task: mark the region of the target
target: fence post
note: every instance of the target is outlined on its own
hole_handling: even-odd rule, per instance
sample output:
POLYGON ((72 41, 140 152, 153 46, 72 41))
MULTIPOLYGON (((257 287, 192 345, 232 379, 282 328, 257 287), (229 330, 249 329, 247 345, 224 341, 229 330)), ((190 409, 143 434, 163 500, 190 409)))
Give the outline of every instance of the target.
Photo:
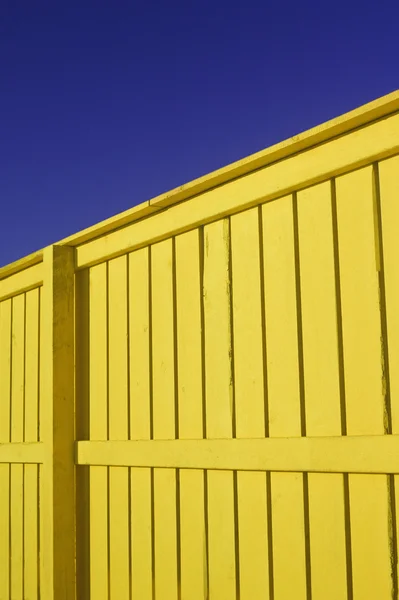
POLYGON ((74 249, 69 247, 51 246, 44 250, 44 278, 42 292, 40 365, 41 369, 40 410, 40 437, 45 446, 45 461, 42 467, 40 487, 40 517, 41 525, 40 548, 40 576, 41 598, 45 600, 76 600, 75 569, 75 487, 74 442, 75 435, 74 394, 74 249))

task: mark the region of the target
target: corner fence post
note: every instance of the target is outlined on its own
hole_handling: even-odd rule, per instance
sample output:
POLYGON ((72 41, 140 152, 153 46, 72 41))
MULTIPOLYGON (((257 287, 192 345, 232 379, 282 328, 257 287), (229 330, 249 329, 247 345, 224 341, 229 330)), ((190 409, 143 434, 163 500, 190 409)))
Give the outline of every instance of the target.
POLYGON ((40 584, 42 600, 76 600, 75 567, 75 476, 74 453, 75 424, 74 391, 74 289, 75 252, 73 247, 51 246, 44 250, 44 273, 42 294, 40 363, 41 375, 40 404, 40 438, 45 446, 45 457, 40 480, 40 519, 41 523, 40 548, 40 584))

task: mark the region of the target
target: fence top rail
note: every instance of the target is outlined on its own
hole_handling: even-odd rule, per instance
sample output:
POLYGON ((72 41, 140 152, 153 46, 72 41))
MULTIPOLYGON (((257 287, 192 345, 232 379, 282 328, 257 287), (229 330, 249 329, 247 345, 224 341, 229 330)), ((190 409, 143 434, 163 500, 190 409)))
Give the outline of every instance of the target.
POLYGON ((41 250, 35 252, 16 261, 0 268, 0 280, 4 279, 31 267, 41 263, 43 260, 43 251, 41 250))
MULTIPOLYGON (((387 117, 399 111, 399 89, 389 94, 270 147, 176 188, 157 197, 137 205, 130 209, 70 236, 60 241, 59 245, 78 246, 136 221, 142 219, 176 204, 274 163, 348 133, 365 126, 373 122, 387 117)), ((0 280, 42 261, 43 251, 38 251, 13 263, 0 268, 0 280)))

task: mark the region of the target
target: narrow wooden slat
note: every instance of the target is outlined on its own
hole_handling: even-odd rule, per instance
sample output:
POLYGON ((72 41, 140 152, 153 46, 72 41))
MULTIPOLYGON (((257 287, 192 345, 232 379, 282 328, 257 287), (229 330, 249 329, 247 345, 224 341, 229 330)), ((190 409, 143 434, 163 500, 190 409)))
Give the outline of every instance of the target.
POLYGON ((87 243, 77 248, 77 267, 82 268, 118 254, 133 250, 169 237, 264 202, 278 198, 293 191, 325 180, 334 175, 349 171, 378 159, 397 154, 399 147, 399 114, 384 120, 306 151, 276 162, 264 168, 209 190, 160 213, 87 243))
POLYGON ((200 249, 199 230, 194 231, 176 237, 176 254, 177 328, 178 384, 179 400, 178 404, 179 414, 179 439, 201 439, 203 435, 203 410, 202 369, 201 316, 201 298, 200 249))
POLYGON ((301 429, 300 414, 299 382, 295 277, 294 239, 292 203, 292 197, 288 196, 277 201, 263 206, 264 272, 265 288, 266 335, 267 357, 269 426, 271 437, 300 435, 301 429))
MULTIPOLYGON (((149 249, 143 249, 129 255, 129 363, 130 374, 129 378, 130 392, 130 439, 149 440, 151 431, 150 380, 150 325, 149 302, 149 249)), ((132 554, 131 558, 132 580, 132 600, 152 600, 152 571, 151 474, 150 468, 138 469, 132 468, 131 473, 131 510, 132 554)))
MULTIPOLYGON (((0 419, 0 449, 2 444, 10 442, 10 409, 11 387, 11 324, 12 320, 11 303, 11 299, 0 303, 0 419)), ((10 594, 9 578, 10 568, 9 535, 10 521, 10 507, 9 503, 10 483, 10 466, 7 464, 0 464, 0 529, 1 533, 0 538, 0 597, 8 598, 10 594)))
POLYGON ((32 289, 33 288, 42 285, 44 270, 43 264, 41 262, 33 266, 31 266, 4 279, 0 280, 0 301, 32 289))
MULTIPOLYGON (((380 310, 376 248, 372 169, 368 167, 338 179, 336 184, 342 308, 347 427, 348 435, 383 434, 385 413, 381 359, 382 352, 381 345, 380 310)), ((388 521, 388 493, 387 478, 374 475, 350 475, 349 480, 353 581, 353 597, 390 597, 391 588, 388 521)))
MULTIPOLYGON (((108 436, 108 407, 107 322, 107 265, 103 264, 90 269, 89 329, 90 365, 89 387, 90 393, 90 439, 106 440, 108 436)), ((90 468, 90 590, 93 597, 102 600, 109 600, 108 589, 109 582, 108 561, 108 477, 107 468, 99 466, 90 468)))
MULTIPOLYGON (((176 436, 175 389, 174 304, 173 273, 173 240, 168 240, 152 247, 151 251, 152 327, 153 434, 155 439, 172 439, 176 436)), ((178 596, 178 580, 176 486, 176 471, 154 469, 154 493, 155 593, 157 600, 175 600, 178 596)))
MULTIPOLYGON (((255 208, 231 218, 232 269, 233 287, 233 314, 235 377, 235 402, 236 434, 238 438, 260 438, 265 435, 265 394, 261 276, 259 222, 259 210, 255 208)), ((238 516, 240 591, 240 599, 267 598, 269 593, 269 577, 267 491, 265 474, 237 472, 238 498, 238 516)))
MULTIPOLYGON (((25 403, 24 442, 38 442, 38 400, 39 378, 39 290, 32 290, 26 294, 26 324, 25 347, 25 403)), ((24 469, 24 593, 26 598, 37 600, 38 588, 38 509, 38 466, 26 464, 24 469)))
MULTIPOLYGON (((300 401, 296 296, 293 211, 292 197, 289 196, 265 205, 263 209, 264 270, 266 326, 267 366, 268 382, 269 432, 271 437, 301 436, 301 412, 300 401)), ((271 473, 272 528, 273 543, 274 591, 276 598, 294 597, 299 600, 306 598, 306 572, 304 519, 302 475, 293 474, 271 473), (290 548, 290 559, 287 561, 287 547, 290 548)))
MULTIPOLYGON (((399 156, 382 162, 378 166, 380 199, 381 207, 381 217, 384 270, 388 350, 387 354, 389 362, 389 386, 392 433, 397 434, 399 430, 399 314, 397 308, 399 304, 399 272, 398 268, 399 242, 398 232, 399 228, 399 206, 397 201, 399 194, 399 156)), ((391 550, 392 554, 391 561, 394 565, 397 561, 399 532, 399 477, 397 474, 393 479, 393 505, 391 509, 391 524, 392 529, 391 550)), ((399 586, 399 582, 396 578, 396 591, 399 586)))
POLYGON ((26 337, 25 360, 25 403, 24 426, 24 442, 38 442, 38 411, 39 401, 38 397, 39 381, 39 290, 34 290, 26 293, 26 337))
MULTIPOLYGON (((23 442, 24 430, 24 389, 25 351, 25 295, 20 295, 12 300, 12 366, 11 387, 12 391, 11 398, 11 442, 23 442)), ((23 514, 24 508, 23 501, 24 489, 23 482, 24 476, 23 465, 11 465, 10 498, 11 509, 10 514, 10 534, 11 574, 10 579, 11 597, 23 598, 23 562, 24 558, 23 531, 24 519, 23 514)))
MULTIPOLYGON (((127 338, 128 334, 127 305, 128 292, 127 281, 127 260, 125 255, 109 262, 108 270, 108 371, 109 375, 108 386, 109 394, 108 399, 109 433, 110 439, 119 440, 128 440, 128 349, 127 338)), ((129 534, 129 476, 128 469, 119 467, 112 467, 109 473, 109 532, 110 570, 110 600, 128 600, 129 596, 130 577, 129 534)))
POLYGON ((162 243, 154 245, 151 249, 152 301, 152 321, 153 399, 153 419, 154 439, 173 439, 175 435, 175 388, 174 371, 175 367, 174 360, 174 321, 173 278, 173 261, 172 240, 168 240, 162 243))
POLYGON ((349 434, 355 433, 359 435, 380 434, 384 432, 384 405, 382 385, 381 358, 381 334, 378 281, 373 196, 372 167, 367 168, 337 179, 336 185, 337 193, 338 228, 341 274, 344 357, 345 370, 347 430, 349 434))
MULTIPOLYGON (((203 435, 203 420, 202 407, 203 401, 201 323, 200 241, 198 229, 176 238, 176 292, 177 316, 178 396, 179 424, 179 439, 201 439, 203 435)), ((206 597, 207 569, 204 494, 204 474, 200 471, 181 470, 180 475, 180 507, 181 579, 181 597, 202 600, 206 597)))
MULTIPOLYGON (((337 324, 331 184, 327 182, 313 187, 298 194, 298 219, 303 352, 304 358, 304 381, 306 432, 308 436, 340 436, 341 429, 340 391, 337 324)), ((309 474, 308 482, 309 490, 310 550, 312 597, 326 599, 346 598, 347 588, 343 476, 332 474, 309 474)))
MULTIPOLYGON (((90 291, 89 268, 75 275, 75 389, 75 439, 86 440, 90 439, 90 310, 90 291)), ((76 468, 76 595, 78 599, 85 598, 90 598, 90 467, 76 468)))
POLYGON ((229 276, 229 225, 227 220, 223 220, 204 227, 204 314, 205 320, 206 400, 207 437, 211 439, 220 438, 228 438, 232 437, 233 417, 233 391, 231 355, 230 289, 229 276))
POLYGON ((151 512, 152 500, 151 473, 149 468, 144 469, 132 469, 131 478, 131 519, 132 541, 132 596, 133 600, 152 599, 152 526, 151 522, 152 518, 151 512))
POLYGON ((151 410, 150 403, 150 330, 149 299, 149 250, 147 248, 129 254, 129 338, 130 342, 129 351, 130 362, 129 366, 130 372, 129 378, 130 392, 130 429, 131 439, 149 439, 151 426, 150 419, 151 410))
POLYGON ((398 309, 399 303, 399 271, 398 267, 399 245, 399 206, 398 202, 399 190, 399 156, 379 163, 379 182, 381 201, 382 235, 384 259, 384 270, 386 301, 386 310, 388 337, 389 380, 390 390, 390 400, 392 415, 392 433, 399 433, 399 313, 398 309))
MULTIPOLYGON (((206 388, 206 429, 208 438, 231 438, 233 430, 233 409, 232 336, 230 306, 230 240, 228 220, 223 220, 204 227, 204 290, 205 360, 206 388)), ((209 540, 209 596, 223 600, 236 598, 236 569, 234 495, 233 473, 209 471, 207 476, 209 540)))

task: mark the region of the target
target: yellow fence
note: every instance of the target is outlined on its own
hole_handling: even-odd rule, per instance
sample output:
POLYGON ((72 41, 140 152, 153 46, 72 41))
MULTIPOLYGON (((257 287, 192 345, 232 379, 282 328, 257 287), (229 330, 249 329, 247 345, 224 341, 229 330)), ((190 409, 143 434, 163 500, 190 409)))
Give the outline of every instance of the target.
POLYGON ((109 220, 0 271, 0 600, 129 600, 329 600, 398 599, 399 415, 399 94, 395 93, 344 117, 109 220))

